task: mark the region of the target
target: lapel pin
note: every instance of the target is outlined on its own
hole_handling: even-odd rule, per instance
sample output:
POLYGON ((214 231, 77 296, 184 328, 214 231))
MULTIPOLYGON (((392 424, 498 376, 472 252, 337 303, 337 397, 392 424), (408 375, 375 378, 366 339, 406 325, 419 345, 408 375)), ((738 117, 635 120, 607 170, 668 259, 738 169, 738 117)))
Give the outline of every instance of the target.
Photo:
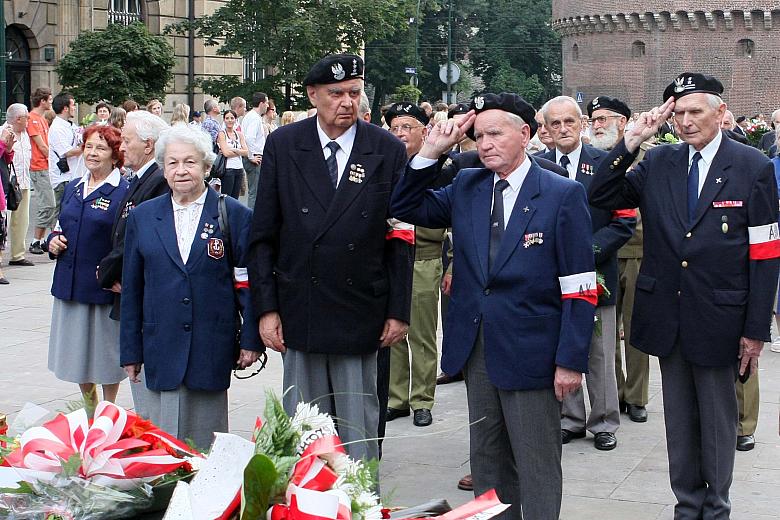
POLYGON ((210 236, 205 232, 204 232, 200 235, 201 239, 206 239, 210 236))
POLYGON ((530 211, 530 208, 527 206, 526 205, 523 209, 523 213, 524 212, 526 213, 530 211))
POLYGON ((721 183, 722 182, 722 178, 716 178, 715 182, 717 183, 721 183))

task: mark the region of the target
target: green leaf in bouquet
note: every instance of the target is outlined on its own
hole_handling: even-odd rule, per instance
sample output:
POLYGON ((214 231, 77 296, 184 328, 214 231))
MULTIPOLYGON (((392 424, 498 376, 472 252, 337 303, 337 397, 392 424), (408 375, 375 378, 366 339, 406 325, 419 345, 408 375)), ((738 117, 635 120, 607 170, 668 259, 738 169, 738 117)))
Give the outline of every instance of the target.
POLYGON ((63 477, 67 477, 78 476, 82 465, 82 461, 80 455, 77 453, 75 453, 69 457, 67 461, 63 461, 61 474, 63 477))
POLYGON ((19 488, 0 488, 0 495, 7 494, 36 494, 35 490, 27 481, 22 481, 17 484, 19 484, 19 488))
POLYGON ((256 453, 263 453, 270 456, 290 456, 295 455, 296 446, 299 440, 299 435, 292 426, 291 420, 285 411, 279 398, 269 390, 266 395, 265 417, 266 421, 257 433, 256 440, 256 453))
POLYGON ((276 466, 273 460, 264 454, 255 454, 244 469, 244 482, 242 490, 242 496, 241 519, 254 520, 260 518, 265 518, 274 492, 274 488, 279 477, 276 466))

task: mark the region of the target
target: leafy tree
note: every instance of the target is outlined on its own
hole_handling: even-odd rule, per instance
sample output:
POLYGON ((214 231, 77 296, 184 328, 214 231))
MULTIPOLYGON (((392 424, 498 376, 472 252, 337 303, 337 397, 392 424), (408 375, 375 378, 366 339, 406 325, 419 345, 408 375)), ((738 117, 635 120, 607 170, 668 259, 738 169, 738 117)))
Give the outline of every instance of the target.
MULTIPOLYGON (((294 93, 291 86, 300 84, 312 64, 328 53, 360 50, 366 42, 388 37, 405 25, 412 0, 390 0, 378 2, 373 0, 229 0, 211 15, 200 18, 194 24, 195 33, 208 46, 218 46, 217 55, 229 55, 252 56, 259 66, 272 68, 272 74, 265 85, 266 90, 284 92, 288 108, 294 93)), ((189 22, 183 22, 169 27, 165 30, 184 34, 189 28, 189 22)), ((218 84, 203 82, 204 88, 213 87, 218 84)))
POLYGON ((69 52, 61 59, 56 68, 61 84, 81 102, 90 103, 106 100, 116 105, 130 98, 142 103, 154 98, 164 100, 166 87, 173 78, 172 70, 175 64, 173 48, 164 37, 151 35, 144 24, 137 22, 129 25, 111 24, 104 31, 84 32, 71 43, 69 52))
POLYGON ((421 91, 413 86, 408 84, 406 85, 402 85, 396 88, 392 98, 394 102, 403 102, 418 103, 421 91))

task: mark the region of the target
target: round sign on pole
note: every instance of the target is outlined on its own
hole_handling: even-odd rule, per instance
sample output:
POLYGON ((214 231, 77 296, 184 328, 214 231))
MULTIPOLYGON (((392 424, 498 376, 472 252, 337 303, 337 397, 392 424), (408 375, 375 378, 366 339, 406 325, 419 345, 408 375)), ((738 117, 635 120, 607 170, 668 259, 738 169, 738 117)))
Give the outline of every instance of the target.
MULTIPOLYGON (((452 62, 450 65, 450 76, 451 84, 455 84, 458 80, 460 76, 460 68, 456 63, 452 62)), ((439 75, 440 79, 443 83, 447 84, 447 68, 446 64, 440 67, 439 75)))

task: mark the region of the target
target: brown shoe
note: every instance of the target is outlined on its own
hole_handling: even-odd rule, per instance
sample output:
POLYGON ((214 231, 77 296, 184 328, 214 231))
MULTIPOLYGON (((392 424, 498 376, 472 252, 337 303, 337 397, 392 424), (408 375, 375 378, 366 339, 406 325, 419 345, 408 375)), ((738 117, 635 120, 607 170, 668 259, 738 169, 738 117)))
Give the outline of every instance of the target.
POLYGON ((437 377, 436 384, 441 385, 449 384, 455 382, 463 381, 463 376, 462 372, 452 376, 445 374, 447 373, 442 373, 437 377))
POLYGON ((471 474, 463 476, 459 481, 457 485, 458 489, 466 491, 473 491, 473 479, 471 474))

